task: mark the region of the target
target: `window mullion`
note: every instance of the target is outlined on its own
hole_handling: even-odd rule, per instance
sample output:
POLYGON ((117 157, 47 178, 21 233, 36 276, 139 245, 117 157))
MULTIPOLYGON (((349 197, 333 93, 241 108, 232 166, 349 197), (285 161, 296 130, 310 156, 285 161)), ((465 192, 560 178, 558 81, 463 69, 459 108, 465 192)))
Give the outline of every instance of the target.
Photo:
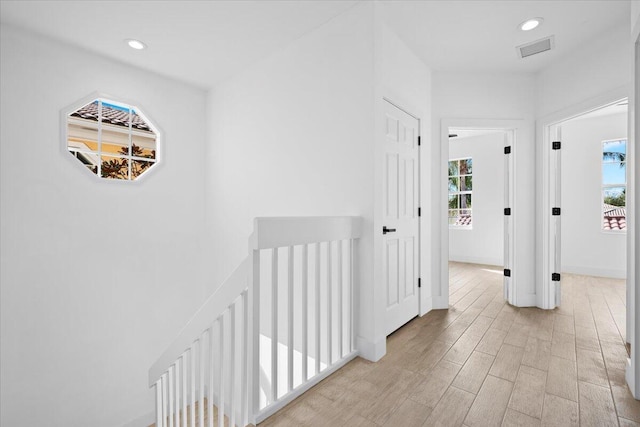
POLYGON ((102 178, 102 100, 98 100, 98 144, 97 150, 98 152, 98 164, 97 173, 98 177, 102 178))
POLYGON ((131 180, 132 178, 132 165, 133 161, 132 156, 132 120, 133 120, 131 107, 129 107, 128 112, 129 112, 128 129, 128 153, 129 157, 128 162, 128 179, 131 180))

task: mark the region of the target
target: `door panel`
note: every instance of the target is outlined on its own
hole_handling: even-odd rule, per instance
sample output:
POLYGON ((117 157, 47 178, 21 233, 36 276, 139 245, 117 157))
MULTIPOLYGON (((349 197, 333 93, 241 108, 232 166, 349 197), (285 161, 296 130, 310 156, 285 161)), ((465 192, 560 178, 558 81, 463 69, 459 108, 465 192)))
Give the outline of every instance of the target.
POLYGON ((416 275, 417 260, 415 256, 416 252, 415 247, 416 240, 413 238, 407 238, 403 240, 404 262, 405 262, 404 269, 404 278, 403 282, 405 289, 405 296, 409 297, 416 294, 415 282, 417 278, 416 275))
POLYGON ((385 245, 386 253, 385 261, 388 267, 386 276, 387 290, 387 307, 392 307, 398 304, 399 300, 399 258, 400 260, 399 251, 399 246, 397 240, 388 240, 385 245))
POLYGON ((417 209, 415 197, 415 188, 414 178, 416 174, 415 161, 411 158, 405 158, 403 160, 401 176, 403 181, 402 186, 404 190, 402 194, 401 203, 402 209, 401 213, 403 218, 413 218, 417 209))
POLYGON ((389 334, 417 315, 419 308, 418 282, 419 268, 419 219, 417 214, 419 202, 419 152, 418 145, 419 121, 415 118, 385 101, 385 122, 386 136, 384 144, 383 191, 383 225, 391 231, 383 235, 383 276, 387 295, 386 308, 386 332, 389 334))
POLYGON ((385 220, 393 220, 398 217, 399 205, 399 181, 398 176, 399 162, 399 158, 398 154, 386 153, 385 178, 386 185, 385 188, 385 220))

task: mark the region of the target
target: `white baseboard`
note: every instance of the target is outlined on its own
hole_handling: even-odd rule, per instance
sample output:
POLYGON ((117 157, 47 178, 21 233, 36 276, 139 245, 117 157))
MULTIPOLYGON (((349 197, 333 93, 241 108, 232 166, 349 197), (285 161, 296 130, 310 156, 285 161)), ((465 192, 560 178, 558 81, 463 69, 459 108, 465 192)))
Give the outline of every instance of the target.
POLYGON ((517 307, 536 307, 537 305, 537 301, 536 294, 525 294, 523 295, 517 295, 517 307))
POLYGON ((583 266, 574 266, 562 265, 562 273, 567 273, 584 275, 600 277, 620 279, 625 279, 627 274, 626 269, 618 270, 620 269, 608 269, 595 267, 583 266))
POLYGON ((469 256, 463 255, 459 255, 449 254, 449 261, 465 263, 477 264, 497 266, 501 266, 504 265, 502 258, 486 257, 469 256))
POLYGON ((376 362, 382 358, 386 353, 386 336, 374 343, 359 336, 356 339, 356 345, 359 352, 359 356, 363 358, 372 362, 376 362))
POLYGON ((435 296, 433 297, 432 298, 432 309, 448 309, 449 307, 449 297, 447 296, 435 296))
POLYGON ((421 298, 419 314, 419 316, 423 316, 429 312, 433 309, 433 298, 429 296, 430 297, 427 297, 421 298))
POLYGON ((640 393, 636 393, 637 391, 635 385, 635 377, 632 364, 631 363, 631 359, 627 358, 625 377, 628 386, 632 394, 635 399, 640 400, 640 393))

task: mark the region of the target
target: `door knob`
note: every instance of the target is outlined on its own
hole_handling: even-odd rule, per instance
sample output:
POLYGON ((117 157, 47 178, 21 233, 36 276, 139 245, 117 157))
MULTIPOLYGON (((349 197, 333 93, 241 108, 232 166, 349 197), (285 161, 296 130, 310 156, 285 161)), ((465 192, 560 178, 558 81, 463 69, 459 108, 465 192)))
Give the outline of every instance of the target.
POLYGON ((385 226, 383 226, 383 234, 391 233, 392 232, 396 232, 396 229, 395 228, 391 229, 392 228, 388 228, 385 226))

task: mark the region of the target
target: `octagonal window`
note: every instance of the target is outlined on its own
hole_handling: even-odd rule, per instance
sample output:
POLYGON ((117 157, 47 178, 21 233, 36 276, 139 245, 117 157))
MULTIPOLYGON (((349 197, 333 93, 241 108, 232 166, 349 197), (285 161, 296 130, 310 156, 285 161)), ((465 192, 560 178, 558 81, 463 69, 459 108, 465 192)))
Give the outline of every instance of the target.
POLYGON ((157 155, 158 133, 150 123, 134 106, 99 98, 73 111, 66 116, 66 142, 69 153, 82 163, 87 170, 101 178, 113 180, 135 180, 152 168, 158 161, 157 155))

